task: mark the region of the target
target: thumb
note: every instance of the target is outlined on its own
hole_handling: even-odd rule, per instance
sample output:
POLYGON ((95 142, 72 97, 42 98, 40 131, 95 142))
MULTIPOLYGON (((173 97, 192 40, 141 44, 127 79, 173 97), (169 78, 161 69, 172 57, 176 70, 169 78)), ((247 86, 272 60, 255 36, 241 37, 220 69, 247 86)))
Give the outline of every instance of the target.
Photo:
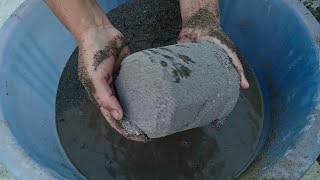
POLYGON ((102 108, 108 111, 112 116, 115 120, 121 120, 123 117, 123 111, 120 104, 115 95, 115 94, 110 86, 105 79, 100 81, 98 81, 94 84, 96 91, 96 92, 94 95, 94 97, 96 101, 100 108, 102 108))

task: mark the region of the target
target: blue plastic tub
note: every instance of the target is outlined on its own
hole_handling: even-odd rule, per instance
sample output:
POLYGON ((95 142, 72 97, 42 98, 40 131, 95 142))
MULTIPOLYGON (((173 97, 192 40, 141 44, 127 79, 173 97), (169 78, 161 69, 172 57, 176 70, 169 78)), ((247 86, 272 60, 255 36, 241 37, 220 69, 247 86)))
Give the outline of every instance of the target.
MULTIPOLYGON (((265 130, 261 143, 267 137, 266 143, 257 159, 240 177, 240 179, 297 179, 304 175, 320 153, 320 123, 319 116, 320 106, 319 102, 320 74, 319 57, 320 27, 317 21, 298 0, 221 0, 222 25, 247 58, 255 70, 263 90, 265 105, 266 119, 270 118, 270 134, 267 130, 269 125, 265 124, 265 130)), ((0 30, 0 156, 0 160, 17 179, 78 179, 83 177, 74 167, 67 158, 63 150, 55 126, 55 104, 57 88, 62 71, 76 44, 71 35, 56 18, 42 0, 29 0, 21 5, 0 30)), ((106 12, 127 1, 105 0, 100 3, 106 12)))

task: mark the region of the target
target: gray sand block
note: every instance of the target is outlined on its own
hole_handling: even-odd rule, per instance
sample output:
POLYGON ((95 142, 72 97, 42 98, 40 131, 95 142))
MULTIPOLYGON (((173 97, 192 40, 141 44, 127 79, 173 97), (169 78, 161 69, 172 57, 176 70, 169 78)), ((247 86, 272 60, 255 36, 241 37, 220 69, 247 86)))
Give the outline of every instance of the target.
POLYGON ((120 102, 124 110, 125 117, 122 124, 127 129, 129 134, 140 134, 143 132, 150 138, 158 138, 189 129, 204 126, 215 121, 223 121, 232 111, 237 101, 239 94, 239 75, 231 63, 229 58, 225 51, 214 44, 207 42, 202 43, 186 43, 151 49, 141 51, 133 54, 124 59, 122 63, 119 75, 115 82, 120 102))

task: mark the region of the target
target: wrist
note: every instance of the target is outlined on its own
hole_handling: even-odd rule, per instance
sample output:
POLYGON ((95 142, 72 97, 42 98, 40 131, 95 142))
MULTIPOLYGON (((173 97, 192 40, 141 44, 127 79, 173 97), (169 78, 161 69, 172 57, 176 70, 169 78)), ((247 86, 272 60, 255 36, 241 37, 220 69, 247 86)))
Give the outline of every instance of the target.
POLYGON ((182 21, 182 26, 185 27, 189 25, 194 23, 195 21, 204 23, 208 24, 212 23, 220 25, 220 20, 219 1, 217 0, 204 0, 200 2, 194 1, 193 0, 189 2, 188 0, 184 1, 180 0, 181 15, 182 21))
POLYGON ((182 18, 182 28, 195 28, 204 30, 209 29, 212 25, 219 26, 220 26, 220 16, 212 11, 205 8, 202 8, 198 10, 198 11, 191 15, 186 17, 182 18))
POLYGON ((93 33, 96 31, 100 31, 103 29, 113 28, 113 26, 106 15, 104 13, 100 8, 100 7, 96 6, 98 7, 93 7, 89 13, 89 11, 84 14, 80 17, 79 16, 79 21, 76 23, 74 25, 72 29, 70 27, 70 30, 78 42, 82 39, 87 36, 88 33, 93 33))
POLYGON ((88 40, 98 35, 98 36, 102 34, 103 34, 108 31, 108 29, 114 28, 114 26, 108 21, 109 22, 98 23, 94 23, 88 24, 85 26, 83 26, 76 31, 78 32, 73 33, 73 34, 75 38, 78 43, 78 44, 84 41, 84 40, 88 40))
POLYGON ((88 27, 84 29, 75 36, 75 38, 80 49, 81 48, 86 48, 99 46, 101 48, 105 46, 106 41, 116 35, 114 32, 115 29, 112 24, 105 24, 103 25, 96 25, 88 27))

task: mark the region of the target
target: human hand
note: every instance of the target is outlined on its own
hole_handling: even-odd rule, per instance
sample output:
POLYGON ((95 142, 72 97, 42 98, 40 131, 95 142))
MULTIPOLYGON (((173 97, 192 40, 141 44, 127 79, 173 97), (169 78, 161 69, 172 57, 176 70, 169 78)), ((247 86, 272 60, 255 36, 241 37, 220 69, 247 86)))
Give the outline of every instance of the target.
POLYGON ((107 26, 102 26, 89 29, 78 38, 79 50, 79 63, 78 70, 79 78, 86 90, 91 100, 99 107, 101 112, 109 124, 113 128, 126 138, 131 140, 144 142, 147 138, 142 135, 138 136, 128 134, 122 126, 120 122, 123 117, 123 111, 120 104, 115 95, 115 88, 113 83, 114 77, 117 73, 120 67, 122 61, 129 53, 129 49, 127 45, 127 42, 122 34, 111 25, 107 26))
POLYGON ((204 9, 200 9, 197 13, 183 22, 183 26, 180 32, 178 40, 179 43, 197 43, 205 41, 211 42, 222 48, 228 55, 231 59, 234 66, 238 72, 240 76, 240 85, 243 90, 249 88, 249 84, 247 79, 246 79, 242 65, 239 59, 240 55, 239 55, 235 45, 228 36, 222 29, 219 24, 219 19, 215 16, 209 12, 204 9))

